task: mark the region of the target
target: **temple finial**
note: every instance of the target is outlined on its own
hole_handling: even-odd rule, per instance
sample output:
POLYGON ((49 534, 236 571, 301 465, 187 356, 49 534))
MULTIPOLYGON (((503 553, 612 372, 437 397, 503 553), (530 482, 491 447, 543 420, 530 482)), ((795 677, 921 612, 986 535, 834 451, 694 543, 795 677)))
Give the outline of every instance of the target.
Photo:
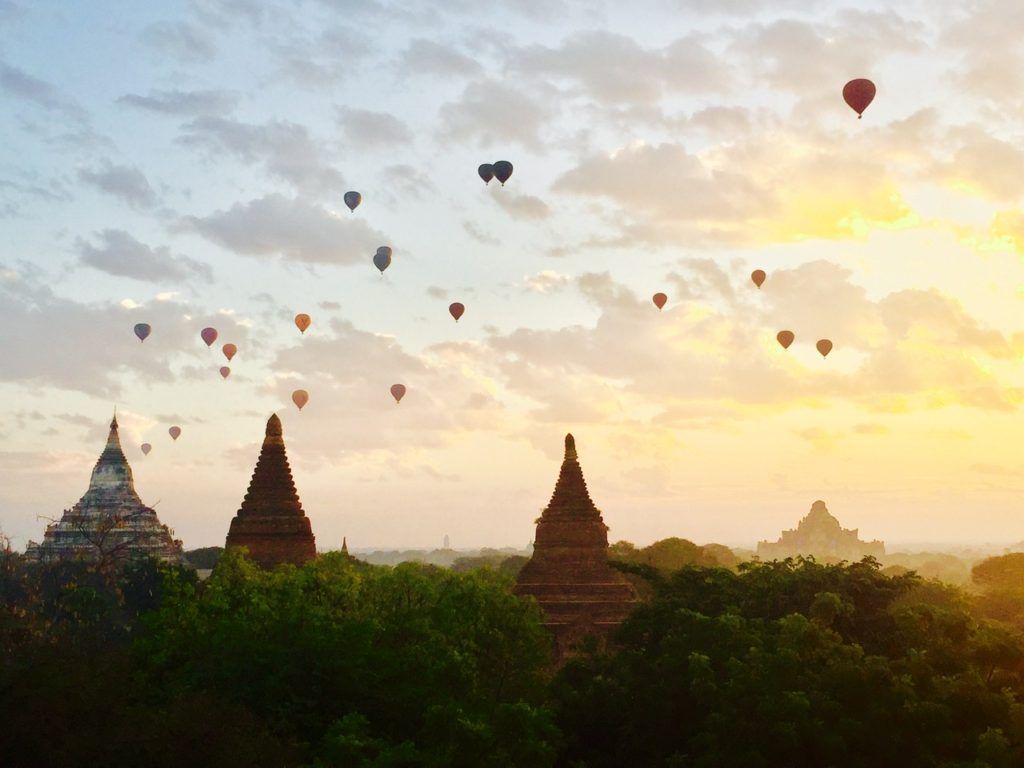
POLYGON ((572 434, 568 433, 565 438, 565 460, 577 460, 577 456, 574 438, 572 434))
POLYGON ((282 424, 279 418, 276 414, 272 414, 269 420, 268 420, 265 433, 267 437, 279 437, 283 436, 283 431, 282 424))
POLYGON ((117 430, 118 426, 117 417, 117 408, 116 403, 114 407, 114 412, 112 420, 110 427, 113 430, 117 430))
POLYGON ((343 536, 343 542, 341 550, 343 554, 348 554, 347 542, 347 538, 343 536))

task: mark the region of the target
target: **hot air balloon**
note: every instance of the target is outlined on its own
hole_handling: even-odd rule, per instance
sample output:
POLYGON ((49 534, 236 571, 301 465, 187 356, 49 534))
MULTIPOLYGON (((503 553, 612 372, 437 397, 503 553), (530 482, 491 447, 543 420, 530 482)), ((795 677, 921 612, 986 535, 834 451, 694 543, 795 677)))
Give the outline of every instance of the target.
POLYGON ((478 168, 478 175, 487 185, 494 176, 494 166, 486 163, 480 165, 478 168))
POLYGON ((218 333, 216 329, 208 326, 201 331, 201 337, 208 347, 212 345, 216 340, 218 336, 218 333))
POLYGON ((311 319, 309 315, 304 313, 296 314, 294 321, 300 332, 304 334, 305 330, 311 325, 311 319))
POLYGON ((652 298, 653 302, 660 311, 663 308, 667 301, 667 295, 663 293, 659 292, 654 294, 652 298))
POLYGON ((139 323, 134 326, 134 333, 139 338, 140 342, 144 342, 151 332, 151 326, 146 323, 139 323))
POLYGON ((219 370, 222 378, 226 379, 230 376, 231 371, 230 367, 226 366, 222 366, 219 370))
POLYGON ((222 350, 227 360, 230 362, 237 352, 237 348, 235 344, 231 343, 226 343, 228 344, 223 345, 222 350))
POLYGON ((507 161, 499 161, 493 164, 493 169, 494 177, 498 179, 503 186, 513 173, 513 165, 507 161))
POLYGON ((406 387, 401 384, 395 384, 390 387, 390 391, 392 395, 395 399, 396 403, 400 403, 406 392, 406 387))
POLYGON ((141 450, 144 455, 148 455, 152 448, 151 444, 147 443, 143 443, 141 446, 141 450))
POLYGON ((356 191, 349 191, 344 194, 344 202, 350 210, 354 212, 355 208, 358 207, 361 202, 361 194, 356 191))
POLYGON ((792 344, 795 339, 795 336, 793 332, 787 330, 783 330, 778 333, 776 338, 781 346, 786 350, 792 344))
POLYGON ((751 274, 751 280, 759 289, 764 282, 766 278, 766 272, 760 269, 756 269, 751 274))
POLYGON ((178 426, 171 426, 168 431, 173 440, 177 440, 181 433, 181 428, 178 426))
POLYGON ((846 102, 858 115, 858 119, 862 118, 862 114, 874 99, 876 92, 876 88, 873 82, 867 79, 855 79, 848 82, 843 89, 843 97, 846 102))
POLYGON ((305 406, 309 399, 308 392, 299 388, 292 393, 292 400, 300 411, 305 406))
POLYGON ((380 271, 382 275, 384 271, 390 265, 392 256, 392 249, 387 246, 382 246, 378 248, 376 253, 373 258, 373 263, 380 271))
POLYGON ((816 342, 816 347, 819 352, 823 358, 827 356, 833 347, 833 343, 827 339, 821 339, 816 342))
POLYGON ((449 307, 449 311, 452 316, 457 322, 464 313, 465 312, 465 308, 463 304, 459 302, 454 302, 449 307))

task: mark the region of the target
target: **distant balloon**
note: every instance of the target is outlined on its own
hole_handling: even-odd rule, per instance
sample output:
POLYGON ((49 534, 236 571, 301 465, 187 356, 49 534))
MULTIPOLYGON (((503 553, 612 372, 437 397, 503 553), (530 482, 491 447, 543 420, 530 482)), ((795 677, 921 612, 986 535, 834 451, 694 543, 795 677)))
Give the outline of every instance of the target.
POLYGON ((833 347, 833 343, 827 339, 822 339, 816 342, 816 347, 819 352, 823 357, 827 357, 827 356, 833 347))
POLYGON ((208 326, 201 331, 201 337, 208 347, 212 345, 216 340, 218 336, 218 333, 216 329, 208 326))
POLYGON ((227 379, 230 375, 231 371, 230 367, 226 366, 222 366, 219 370, 222 378, 227 379))
POLYGON ((309 399, 309 396, 307 391, 300 389, 294 391, 292 394, 292 399, 294 403, 300 411, 307 403, 309 399))
POLYGON ((784 349, 788 349, 795 339, 795 336, 793 332, 787 330, 783 330, 778 333, 776 338, 779 343, 784 349))
POLYGON ((390 391, 392 395, 395 399, 398 404, 406 393, 406 387, 401 384, 395 384, 391 386, 390 391))
POLYGON ((296 315, 294 320, 295 324, 300 331, 303 335, 305 331, 311 324, 311 319, 309 315, 304 313, 301 313, 296 315))
POLYGON ((151 444, 147 443, 143 443, 141 446, 141 450, 144 455, 148 455, 152 448, 151 444))
POLYGON ((182 430, 179 426, 171 426, 168 431, 173 440, 177 440, 180 435, 182 430))
POLYGON ((759 289, 764 282, 766 278, 766 272, 760 269, 756 269, 751 274, 751 280, 759 289))
POLYGON ((384 270, 387 269, 391 262, 392 254, 392 249, 387 246, 382 246, 378 248, 376 253, 373 258, 373 263, 383 275, 384 270))
POLYGON ((660 310, 664 307, 667 302, 667 295, 660 292, 653 295, 652 300, 656 307, 660 310))
POLYGON ((873 82, 867 79, 855 79, 848 82, 843 89, 843 97, 846 102, 858 115, 859 120, 863 113, 873 100, 876 94, 876 88, 873 82))
POLYGON ((452 316, 457 322, 465 312, 465 308, 463 304, 459 302, 454 302, 449 307, 449 311, 452 316))
POLYGON ((356 191, 349 191, 344 194, 344 202, 350 210, 354 212, 355 208, 358 207, 361 202, 361 194, 356 191))
POLYGON ((237 352, 237 348, 235 344, 231 343, 226 343, 228 344, 223 345, 222 350, 227 360, 230 362, 237 352))
POLYGON ((134 326, 134 333, 139 338, 140 342, 144 342, 151 332, 151 326, 146 323, 139 323, 134 326))
POLYGON ((484 163, 478 167, 478 175, 487 185, 494 176, 494 165, 484 163))
POLYGON ((513 164, 507 161, 500 161, 493 164, 493 169, 494 177, 498 179, 503 186, 513 173, 513 164))

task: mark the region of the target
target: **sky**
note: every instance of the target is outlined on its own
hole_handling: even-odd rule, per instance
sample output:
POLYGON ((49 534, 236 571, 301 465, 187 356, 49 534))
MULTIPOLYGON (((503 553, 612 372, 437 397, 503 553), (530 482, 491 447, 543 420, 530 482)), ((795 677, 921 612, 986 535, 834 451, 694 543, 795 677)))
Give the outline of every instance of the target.
POLYGON ((115 407, 138 491, 189 548, 221 544, 248 485, 269 414, 279 413, 296 484, 321 549, 424 547, 525 546, 555 484, 566 431, 574 434, 590 492, 616 539, 644 544, 669 536, 749 547, 795 525, 817 499, 868 540, 970 544, 1024 540, 1024 261, 1024 41, 1024 6, 1010 0, 877 3, 821 0, 449 1, 403 0, 194 0, 183 2, 0 0, 0 529, 20 548, 83 494, 115 407), (861 76, 875 81, 878 95, 859 121, 840 96, 844 82, 861 76), (476 166, 501 159, 515 164, 508 184, 482 184, 476 166), (371 262, 378 246, 393 247, 393 264, 381 275, 371 262), (239 346, 228 379, 220 378, 225 341, 239 346), (348 189, 364 197, 353 213, 341 201, 348 189), (131 330, 142 321, 154 329, 143 345, 131 330), (300 387, 311 397, 300 413, 290 399, 300 387), (198 336, 205 325, 220 333, 209 349, 198 336), (774 339, 785 328, 797 337, 786 351, 774 339), (300 311, 313 317, 304 335, 292 323, 300 311), (835 343, 826 359, 814 349, 820 337, 835 343), (447 312, 454 300, 467 308, 458 324, 447 312), (408 387, 399 405, 388 392, 394 382, 408 387), (758 267, 768 274, 760 291, 749 278, 758 267), (655 291, 669 296, 661 312, 650 301, 655 291))

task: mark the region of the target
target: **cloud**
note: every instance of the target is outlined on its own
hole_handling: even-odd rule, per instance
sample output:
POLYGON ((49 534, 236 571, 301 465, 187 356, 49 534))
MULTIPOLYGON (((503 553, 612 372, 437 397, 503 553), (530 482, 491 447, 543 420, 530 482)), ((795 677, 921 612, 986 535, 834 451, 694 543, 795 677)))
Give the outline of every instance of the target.
POLYGON ((223 115, 234 110, 240 99, 240 95, 236 92, 224 90, 151 90, 148 95, 126 94, 120 97, 117 102, 143 110, 165 115, 178 116, 223 115))
POLYGON ((482 70, 480 63, 454 49, 423 38, 413 38, 399 58, 399 71, 403 76, 433 75, 441 78, 470 77, 480 74, 482 70))
POLYGON ((152 48, 182 63, 201 63, 213 60, 217 52, 216 45, 211 34, 201 27, 188 22, 166 20, 153 23, 145 28, 141 34, 141 40, 152 48))
POLYGON ((383 234, 367 225, 363 220, 338 214, 313 203, 276 194, 272 194, 201 217, 190 216, 183 220, 183 225, 194 230, 213 242, 241 255, 270 257, 276 255, 298 262, 345 265, 368 262, 378 246, 389 241, 383 234))
POLYGON ((496 204, 508 213, 515 219, 526 220, 537 220, 549 218, 551 211, 546 203, 538 197, 530 195, 517 194, 506 188, 495 185, 488 188, 492 190, 491 198, 496 204))
POLYGON ((570 282, 570 276, 551 270, 545 270, 533 275, 524 276, 524 284, 529 291, 542 294, 546 294, 558 292, 567 287, 570 282))
POLYGON ((198 277, 208 282, 212 280, 212 271, 209 266, 184 256, 173 256, 167 247, 151 248, 123 230, 107 229, 97 234, 99 241, 98 246, 80 239, 77 243, 81 263, 112 275, 156 283, 181 283, 192 277, 198 277))
POLYGON ((440 110, 441 127, 438 140, 449 142, 476 141, 483 146, 499 146, 517 142, 530 150, 543 150, 542 129, 557 112, 555 108, 515 87, 499 80, 483 80, 468 84, 457 101, 444 104, 440 110))
POLYGON ((338 118, 345 140, 359 149, 367 149, 391 147, 411 143, 413 138, 412 133, 405 123, 390 113, 371 111, 344 107, 339 109, 338 118))
POLYGON ((79 105, 63 96, 52 84, 29 74, 14 66, 0 60, 0 91, 10 97, 31 103, 48 111, 62 113, 68 117, 83 122, 87 115, 79 105))
POLYGON ((134 166, 115 165, 106 159, 98 169, 80 169, 77 178, 88 184, 123 201, 131 207, 137 209, 150 208, 156 204, 157 197, 144 174, 134 166))

